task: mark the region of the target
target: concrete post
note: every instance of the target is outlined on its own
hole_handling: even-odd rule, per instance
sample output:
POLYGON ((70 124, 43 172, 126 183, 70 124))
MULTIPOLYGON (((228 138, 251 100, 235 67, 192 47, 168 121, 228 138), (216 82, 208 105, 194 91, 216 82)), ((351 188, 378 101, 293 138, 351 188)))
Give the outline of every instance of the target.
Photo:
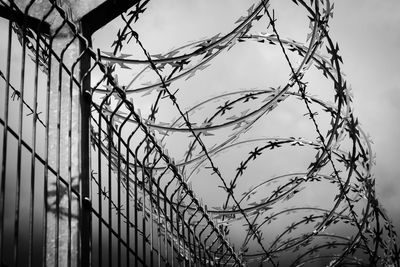
MULTIPOLYGON (((47 199, 48 210, 46 214, 46 253, 45 258, 46 266, 56 266, 57 261, 59 266, 78 266, 78 252, 80 248, 79 233, 79 199, 68 191, 73 187, 78 190, 80 183, 80 179, 91 179, 87 177, 81 177, 80 168, 82 157, 80 143, 82 110, 81 109, 81 92, 79 88, 71 79, 71 74, 79 81, 81 64, 77 63, 72 71, 72 67, 80 53, 80 41, 71 30, 57 10, 52 8, 52 1, 42 1, 20 0, 15 2, 19 9, 31 17, 41 20, 46 16, 45 22, 50 25, 51 49, 56 54, 51 56, 49 67, 49 101, 48 148, 48 165, 58 172, 58 177, 51 172, 47 172, 48 177, 47 192, 49 192, 47 199), (74 73, 68 74, 61 64, 74 73), (60 178, 64 179, 71 188, 61 182, 60 178)), ((70 21, 77 23, 85 15, 105 1, 106 0, 93 0, 87 1, 75 0, 57 1, 58 5, 65 11, 70 21)))
MULTIPOLYGON (((51 61, 50 82, 50 91, 48 141, 48 153, 49 165, 59 170, 60 177, 64 178, 71 186, 77 186, 79 182, 79 163, 81 159, 79 143, 80 89, 75 85, 71 86, 70 77, 65 70, 60 70, 60 63, 53 58, 51 61)), ((68 195, 68 187, 63 184, 53 175, 48 175, 48 192, 57 192, 57 196, 49 196, 47 204, 52 205, 47 213, 47 221, 46 260, 47 266, 55 266, 54 261, 58 259, 60 266, 67 266, 68 260, 71 260, 71 266, 77 266, 78 236, 78 199, 68 195), (70 207, 71 217, 67 214, 70 207), (54 214, 54 208, 59 211, 54 214), (69 207, 69 200, 72 205, 69 207)), ((66 35, 54 38, 52 49, 60 56, 62 56, 62 63, 66 65, 69 70, 79 54, 79 41, 76 39, 71 43, 72 36, 66 35), (64 49, 69 45, 67 50, 64 49)), ((76 69, 77 78, 79 76, 79 63, 76 69)))
MULTIPOLYGON (((58 261, 58 266, 90 265, 89 252, 90 233, 85 233, 91 229, 82 229, 86 226, 90 227, 90 216, 84 215, 79 222, 79 203, 83 211, 89 208, 90 199, 86 199, 89 195, 89 156, 89 133, 84 131, 89 131, 89 100, 82 96, 83 91, 89 88, 80 88, 71 82, 71 74, 80 81, 81 67, 86 68, 90 67, 90 59, 84 56, 81 62, 75 65, 73 73, 69 74, 60 66, 60 61, 70 72, 83 48, 79 40, 71 30, 57 10, 53 9, 55 2, 67 15, 69 20, 76 24, 81 23, 83 27, 85 36, 89 38, 92 33, 135 4, 140 0, 65 0, 61 1, 49 0, 19 0, 14 3, 26 14, 41 21, 46 16, 45 22, 50 25, 51 48, 61 60, 59 61, 53 55, 49 67, 49 108, 48 143, 48 165, 58 171, 58 177, 49 171, 47 192, 57 192, 48 196, 47 201, 48 205, 52 205, 46 215, 46 266, 54 266, 58 261), (76 197, 68 194, 70 188, 59 181, 61 176, 71 187, 82 186, 80 192, 81 204, 76 197), (86 254, 79 257, 78 251, 86 254)), ((83 87, 90 87, 90 80, 86 79, 83 87)))

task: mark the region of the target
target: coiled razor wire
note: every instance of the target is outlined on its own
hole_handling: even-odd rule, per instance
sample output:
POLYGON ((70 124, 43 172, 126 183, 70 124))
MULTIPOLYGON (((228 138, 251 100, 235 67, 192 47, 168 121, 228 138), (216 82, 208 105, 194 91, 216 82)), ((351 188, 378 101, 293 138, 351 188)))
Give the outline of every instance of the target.
MULTIPOLYGON (((229 239, 242 261, 250 265, 254 263, 290 266, 308 266, 313 264, 331 266, 400 266, 400 250, 396 242, 396 233, 389 219, 375 196, 375 181, 371 172, 374 162, 371 141, 361 128, 353 112, 351 91, 341 70, 342 62, 338 46, 329 35, 329 20, 333 14, 333 3, 328 0, 292 0, 293 4, 306 10, 310 23, 310 30, 306 44, 282 38, 279 34, 274 11, 267 0, 249 7, 246 15, 240 18, 231 32, 181 46, 164 54, 152 55, 140 39, 140 34, 133 29, 135 24, 144 15, 149 0, 139 2, 133 9, 121 16, 124 26, 119 30, 111 52, 98 51, 96 64, 100 65, 104 76, 92 94, 94 112, 109 119, 114 132, 123 127, 133 130, 141 125, 150 131, 164 151, 171 150, 172 164, 192 190, 196 193, 196 180, 202 175, 211 175, 226 195, 217 207, 205 208, 223 236, 229 239), (193 77, 208 66, 214 58, 236 46, 256 41, 264 46, 278 46, 291 72, 287 83, 276 88, 239 90, 217 95, 188 108, 182 108, 178 92, 171 89, 175 82, 193 77), (276 111, 280 105, 292 99, 299 101, 307 110, 306 116, 311 122, 317 138, 283 136, 278 137, 242 138, 258 121, 276 111), (266 178, 262 181, 249 185, 253 176, 250 169, 258 163, 268 168, 262 157, 271 151, 300 149, 314 151, 314 159, 301 171, 292 171, 266 178), (334 96, 333 103, 307 93, 309 85, 305 78, 307 71, 317 68, 332 84, 334 96), (249 154, 240 155, 242 159, 231 175, 226 175, 217 162, 221 154, 244 146, 249 154), (327 188, 332 201, 326 206, 305 201, 313 191, 327 188), (186 134, 187 148, 181 155, 172 151, 169 136, 186 134), (157 119, 165 102, 178 112, 179 117, 168 122, 157 119), (143 115, 135 103, 140 95, 144 98, 154 97, 149 114, 143 115), (252 33, 252 26, 263 19, 267 20, 269 33, 252 33), (145 59, 135 59, 129 52, 129 45, 137 45, 145 55, 145 59), (124 84, 117 82, 124 72, 134 78, 124 84), (289 59, 291 54, 301 57, 301 61, 295 65, 289 59), (140 114, 140 121, 130 115, 129 107, 140 114), (321 126, 320 117, 330 124, 328 128, 321 126), (128 97, 133 105, 125 105, 128 97), (249 187, 243 191, 238 185, 249 187)), ((96 116, 92 116, 92 145, 110 159, 110 167, 125 177, 123 186, 128 188, 137 182, 129 179, 129 170, 152 171, 146 174, 156 178, 167 171, 169 165, 159 165, 159 156, 148 142, 144 153, 147 159, 139 167, 137 162, 125 157, 116 146, 121 141, 112 138, 100 139, 109 136, 109 128, 102 128, 96 116)), ((189 223, 197 226, 207 222, 196 220, 197 207, 186 197, 189 192, 178 186, 173 196, 175 205, 189 215, 189 223)), ((153 220, 160 220, 163 215, 152 210, 150 205, 135 201, 136 208, 147 212, 153 220)), ((234 257, 224 258, 226 253, 211 245, 209 249, 220 259, 220 264, 233 264, 234 257)), ((149 178, 145 186, 147 194, 155 194, 149 178)), ((46 51, 41 49, 42 67, 46 72, 46 51)), ((118 138, 129 143, 129 133, 120 132, 118 138)), ((203 241, 209 237, 201 231, 198 236, 203 241)), ((106 198, 108 192, 101 192, 106 198)), ((114 202, 115 210, 119 208, 114 202)))

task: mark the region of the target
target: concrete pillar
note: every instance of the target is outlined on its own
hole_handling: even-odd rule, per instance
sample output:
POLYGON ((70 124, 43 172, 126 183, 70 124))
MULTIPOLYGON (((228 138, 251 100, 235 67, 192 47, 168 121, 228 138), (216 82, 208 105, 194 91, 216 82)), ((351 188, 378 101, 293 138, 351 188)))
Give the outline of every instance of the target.
MULTIPOLYGON (((90 110, 81 107, 80 103, 82 91, 73 83, 71 84, 70 75, 60 67, 60 62, 53 56, 49 65, 50 70, 49 91, 48 159, 48 163, 50 167, 58 171, 60 176, 77 189, 82 179, 90 179, 89 170, 84 171, 79 167, 89 168, 88 153, 81 154, 89 144, 89 135, 80 130, 87 127, 81 118, 88 117, 90 110)), ((64 25, 64 19, 57 10, 53 9, 54 2, 65 11, 70 21, 76 24, 80 23, 87 26, 85 32, 88 36, 139 1, 137 0, 128 1, 122 0, 107 1, 103 0, 64 0, 60 1, 42 0, 15 0, 14 2, 24 14, 26 12, 31 17, 41 20, 46 16, 45 22, 49 24, 52 38, 52 49, 69 71, 80 54, 80 41, 74 35, 69 26, 64 25), (95 8, 97 12, 92 12, 95 8)), ((87 251, 90 237, 85 231, 90 229, 79 230, 79 225, 90 225, 90 218, 84 216, 82 221, 78 221, 79 201, 74 195, 68 196, 68 186, 64 185, 53 173, 49 171, 47 192, 58 192, 48 195, 47 202, 50 206, 46 216, 46 266, 54 266, 57 261, 59 266, 78 266, 78 251, 82 250, 79 233, 87 251)), ((72 74, 79 80, 81 64, 77 63, 72 74)), ((84 266, 89 265, 89 258, 84 257, 80 263, 84 266)), ((86 204, 91 200, 87 199, 82 203, 84 210, 88 208, 86 204)), ((86 67, 90 62, 86 57, 85 61, 86 67)), ((88 195, 87 187, 82 194, 88 195)), ((88 79, 85 86, 90 86, 88 79)), ((86 180, 86 184, 91 182, 86 180)))
MULTIPOLYGON (((80 96, 81 92, 78 86, 71 82, 71 76, 61 66, 61 62, 70 72, 80 53, 80 42, 78 38, 74 38, 75 34, 68 25, 64 23, 64 19, 56 9, 52 9, 52 1, 46 0, 19 0, 14 2, 23 13, 40 20, 46 17, 45 22, 50 25, 51 50, 56 54, 51 57, 49 67, 49 108, 48 143, 48 166, 58 172, 59 177, 48 171, 48 177, 47 192, 49 192, 47 199, 48 210, 45 216, 46 220, 46 253, 45 258, 46 266, 54 266, 58 260, 58 266, 78 266, 78 253, 80 244, 79 237, 79 199, 70 193, 68 186, 61 182, 59 178, 62 178, 79 192, 79 188, 81 172, 80 167, 82 161, 80 142, 81 115, 80 96)), ((83 16, 104 2, 105 0, 65 0, 56 2, 66 13, 69 20, 77 25, 83 16)), ((81 66, 78 62, 75 66, 72 74, 79 82, 81 66)), ((88 176, 83 179, 90 179, 88 176)), ((47 90, 42 90, 43 94, 47 90)))
MULTIPOLYGON (((49 165, 59 171, 60 176, 73 186, 78 186, 79 180, 79 163, 81 159, 81 155, 79 155, 80 145, 79 134, 80 122, 79 118, 80 114, 80 89, 73 83, 71 84, 70 75, 64 70, 60 69, 60 63, 53 57, 51 61, 50 80, 49 126, 48 131, 48 151, 49 165)), ((58 195, 53 195, 49 196, 47 201, 50 206, 47 215, 47 221, 46 260, 47 266, 55 266, 54 261, 59 260, 59 266, 67 266, 68 260, 71 259, 71 266, 77 266, 78 236, 78 199, 72 195, 68 196, 68 187, 60 181, 57 182, 56 177, 48 171, 48 192, 58 192, 58 195), (57 198, 58 200, 58 213, 53 211, 57 208, 57 198), (69 219, 68 210, 70 208, 71 217, 69 219)), ((62 57, 62 62, 70 71, 79 54, 79 41, 76 39, 70 44, 73 38, 72 35, 62 33, 53 40, 52 48, 58 56, 62 57)), ((79 79, 79 64, 76 65, 75 77, 79 79)))

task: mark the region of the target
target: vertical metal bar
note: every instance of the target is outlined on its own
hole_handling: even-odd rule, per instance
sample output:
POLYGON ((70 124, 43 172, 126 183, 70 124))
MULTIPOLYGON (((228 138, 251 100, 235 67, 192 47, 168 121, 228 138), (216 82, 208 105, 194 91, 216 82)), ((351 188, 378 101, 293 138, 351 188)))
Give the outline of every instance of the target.
POLYGON ((71 265, 71 259, 72 255, 71 250, 71 230, 72 232, 71 226, 72 214, 71 210, 72 202, 71 204, 72 194, 71 195, 72 187, 72 179, 71 175, 72 175, 71 171, 72 161, 72 132, 73 112, 72 108, 73 104, 73 83, 71 82, 74 72, 74 68, 72 68, 71 71, 70 83, 69 92, 69 100, 68 102, 69 106, 68 135, 68 146, 67 144, 68 150, 68 168, 67 172, 68 172, 67 176, 68 180, 67 199, 68 199, 67 210, 68 215, 67 222, 67 266, 70 267, 71 265))
MULTIPOLYGON (((177 260, 178 264, 183 265, 180 263, 181 257, 181 249, 180 226, 180 221, 179 210, 181 201, 180 196, 180 189, 182 184, 180 182, 178 187, 172 195, 171 198, 171 200, 173 200, 176 194, 176 210, 175 214, 176 222, 176 227, 177 245, 177 260)), ((173 208, 173 205, 171 205, 171 208, 173 208)))
POLYGON ((31 175, 30 202, 29 223, 30 227, 29 240, 29 266, 33 266, 33 250, 34 242, 33 244, 34 222, 33 218, 34 216, 35 189, 35 173, 36 167, 35 169, 36 141, 36 127, 38 117, 37 112, 37 102, 38 94, 37 96, 38 86, 39 64, 38 56, 39 58, 39 50, 40 36, 38 32, 36 38, 35 68, 34 86, 33 107, 33 112, 32 137, 32 141, 31 166, 31 175))
MULTIPOLYGON (((175 197, 176 194, 176 202, 177 204, 175 208, 176 210, 175 212, 174 209, 173 210, 174 204, 171 204, 171 212, 173 212, 174 211, 176 220, 176 226, 177 246, 177 256, 178 256, 177 260, 178 264, 181 256, 181 246, 180 227, 180 223, 179 208, 181 201, 179 194, 180 190, 181 192, 182 182, 181 184, 180 182, 178 187, 171 196, 171 202, 173 203, 173 200, 175 197)), ((172 252, 173 254, 173 249, 172 252)))
MULTIPOLYGON (((67 139, 68 145, 67 144, 68 152, 68 171, 67 169, 68 187, 67 197, 68 201, 67 206, 68 211, 67 232, 67 266, 70 267, 72 263, 71 261, 72 257, 72 186, 73 182, 72 178, 73 166, 72 156, 73 152, 72 138, 73 122, 75 120, 79 120, 79 118, 73 118, 74 113, 73 112, 73 101, 74 103, 73 94, 73 84, 74 86, 73 80, 75 68, 77 62, 75 61, 72 65, 71 69, 71 73, 69 83, 69 99, 68 103, 69 107, 68 115, 69 113, 68 130, 68 141, 67 139)), ((76 38, 76 33, 69 43, 67 47, 75 42, 76 38)), ((79 257, 75 257, 75 261, 79 261, 79 257)), ((80 165, 78 161, 78 172, 80 173, 79 169, 80 165)), ((80 153, 78 153, 78 157, 81 157, 80 153)), ((73 173, 76 175, 76 172, 73 173)))
MULTIPOLYGON (((129 164, 130 144, 132 138, 137 129, 137 127, 135 131, 134 131, 129 135, 126 147, 126 176, 126 216, 127 220, 126 225, 126 245, 127 243, 126 250, 126 266, 129 266, 129 262, 130 262, 129 258, 130 254, 129 249, 131 245, 130 238, 130 229, 131 225, 130 218, 130 210, 129 206, 130 206, 129 202, 130 198, 130 183, 129 170, 130 172, 129 164)), ((129 114, 129 118, 131 115, 133 114, 129 114)), ((136 204, 136 201, 133 202, 136 204)))
MULTIPOLYGON (((91 188, 90 163, 90 116, 91 94, 91 84, 90 75, 86 75, 90 68, 90 58, 89 54, 85 53, 80 62, 80 76, 82 80, 82 84, 80 100, 81 108, 80 120, 81 124, 80 138, 81 143, 80 150, 80 174, 81 192, 80 205, 81 217, 80 224, 81 244, 81 266, 90 266, 91 262, 90 258, 91 252, 91 236, 92 232, 91 227, 91 215, 90 198, 91 200, 90 192, 91 188)), ((87 45, 91 46, 91 33, 87 25, 82 24, 81 27, 82 33, 88 43, 81 42, 80 47, 81 53, 87 49, 87 45)), ((99 172, 99 178, 101 175, 101 168, 99 164, 100 171, 99 172)), ((101 190, 101 177, 99 182, 99 186, 101 190)), ((99 199, 101 203, 101 193, 99 194, 99 199)), ((101 233, 101 224, 99 224, 99 230, 101 233)), ((102 240, 100 238, 99 243, 101 244, 102 240)), ((100 215, 101 213, 101 204, 100 205, 100 215)), ((98 252, 101 256, 101 251, 98 252)), ((98 262, 101 266, 101 261, 98 262)))
MULTIPOLYGON (((160 181, 161 177, 159 175, 158 180, 154 179, 155 189, 156 192, 152 193, 153 196, 153 193, 155 197, 154 201, 154 205, 156 205, 155 209, 157 221, 154 223, 156 223, 156 227, 157 233, 156 231, 157 237, 156 236, 157 243, 157 250, 156 248, 157 253, 157 257, 156 262, 157 262, 157 266, 160 266, 161 262, 161 213, 160 206, 161 208, 160 201, 160 181)), ((153 157, 152 171, 153 170, 154 170, 161 159, 161 158, 157 152, 156 150, 153 157)), ((154 145, 153 148, 154 150, 154 145)))
MULTIPOLYGON (((173 241, 174 243, 173 236, 173 217, 171 211, 171 207, 172 203, 168 198, 168 188, 172 183, 174 179, 174 176, 167 184, 164 188, 164 193, 165 197, 164 202, 164 210, 166 218, 168 217, 168 211, 170 214, 169 220, 170 222, 170 232, 169 230, 170 238, 170 246, 173 251, 173 241), (169 207, 168 209, 167 207, 167 203, 169 207)), ((169 263, 169 258, 168 245, 167 246, 165 251, 166 253, 166 262, 169 263)), ((173 254, 171 257, 171 264, 173 267, 173 254)), ((166 244, 168 244, 168 237, 167 239, 166 237, 166 244)), ((168 225, 168 224, 166 221, 166 230, 168 225)))
POLYGON ((140 204, 139 205, 138 192, 138 181, 139 183, 138 174, 138 162, 137 157, 138 153, 137 152, 138 148, 137 146, 134 157, 134 170, 135 180, 134 189, 135 203, 134 214, 135 234, 135 247, 134 251, 136 251, 137 252, 135 256, 135 265, 133 266, 138 266, 138 259, 139 255, 138 250, 138 208, 140 204))
POLYGON ((5 185, 6 173, 7 157, 7 153, 8 119, 9 112, 8 108, 9 104, 10 71, 11 63, 12 36, 12 26, 11 21, 9 21, 8 34, 7 60, 6 75, 5 77, 6 81, 5 94, 4 117, 3 141, 2 158, 1 176, 0 199, 0 238, 1 236, 0 245, 0 255, 3 255, 4 227, 4 219, 5 197, 5 185))
MULTIPOLYGON (((43 239, 44 243, 43 244, 43 266, 46 266, 47 258, 47 237, 48 239, 47 230, 48 204, 47 202, 48 196, 48 188, 49 166, 49 138, 50 130, 49 132, 50 118, 50 100, 51 82, 52 60, 51 52, 49 55, 48 68, 47 90, 46 103, 46 123, 45 146, 45 154, 44 175, 43 186, 44 190, 43 207, 44 207, 43 220, 43 229, 42 231, 44 236, 43 239)), ((51 48, 52 38, 49 43, 49 47, 51 48)))
MULTIPOLYGON (((118 157, 117 170, 117 199, 117 230, 118 234, 117 253, 117 266, 120 267, 121 265, 121 214, 122 210, 121 201, 121 171, 120 160, 120 156, 118 157)), ((119 134, 118 137, 118 155, 121 155, 121 134, 119 134)), ((123 126, 123 125, 124 124, 120 125, 120 133, 123 126)), ((126 119, 123 121, 126 122, 126 119)))
POLYGON ((23 122, 23 106, 24 96, 25 68, 26 41, 25 34, 26 36, 26 26, 24 20, 24 24, 22 30, 23 34, 22 45, 21 72, 21 78, 19 104, 18 134, 18 145, 17 166, 16 189, 16 201, 15 205, 14 236, 14 262, 17 267, 19 260, 18 254, 19 234, 19 222, 20 196, 21 174, 21 168, 22 146, 23 122))
MULTIPOLYGON (((126 226, 126 245, 127 243, 126 250, 126 266, 131 266, 129 265, 130 259, 130 254, 129 250, 130 246, 130 202, 129 204, 130 198, 130 191, 129 193, 130 185, 130 179, 129 175, 130 171, 129 164, 130 144, 130 139, 134 132, 128 137, 127 143, 126 156, 126 201, 126 219, 127 217, 126 226)), ((131 114, 129 114, 130 118, 131 114)))
MULTIPOLYGON (((118 170, 118 205, 119 209, 118 218, 118 234, 120 238, 118 240, 118 266, 121 266, 121 227, 122 229, 121 222, 122 207, 121 204, 121 192, 122 194, 121 186, 122 182, 121 175, 121 157, 118 157, 118 162, 117 166, 118 170)), ((126 171, 126 201, 125 206, 127 211, 126 220, 127 231, 126 232, 127 246, 129 249, 129 222, 130 224, 129 215, 129 177, 129 148, 127 145, 126 150, 126 161, 124 167, 126 171)), ((121 155, 122 131, 123 128, 130 118, 131 114, 129 114, 124 120, 119 127, 118 137, 118 155, 121 155)), ((127 251, 128 259, 129 263, 129 251, 127 251)), ((125 264, 129 267, 128 263, 125 264)))
MULTIPOLYGON (((149 192, 150 212, 150 217, 149 221, 150 233, 150 266, 154 266, 153 253, 154 255, 153 248, 153 221, 153 213, 154 215, 153 207, 153 203, 152 199, 153 195, 152 187, 153 187, 152 183, 153 177, 152 178, 153 173, 153 169, 149 169, 149 192)), ((149 162, 147 155, 148 156, 151 150, 147 152, 146 158, 147 166, 151 165, 150 164, 150 160, 149 162)))
MULTIPOLYGON (((162 174, 161 173, 157 182, 157 223, 158 234, 157 232, 158 238, 157 237, 158 243, 158 260, 157 258, 158 266, 162 265, 161 264, 161 252, 162 254, 161 247, 161 235, 162 231, 161 222, 161 216, 162 210, 161 212, 161 207, 160 198, 161 200, 160 191, 160 180, 162 176, 162 174)), ((164 215, 164 220, 166 219, 164 215)))
MULTIPOLYGON (((121 266, 121 216, 122 212, 121 197, 122 192, 121 189, 121 157, 118 157, 117 162, 118 178, 117 176, 118 185, 117 183, 118 197, 118 210, 117 216, 118 234, 119 238, 118 239, 118 265, 116 266, 121 266)), ((122 133, 122 129, 128 120, 130 115, 129 116, 125 118, 123 122, 119 125, 118 140, 118 155, 121 155, 121 145, 122 133)), ((125 167, 126 171, 129 172, 129 170, 127 166, 125 167)), ((126 224, 129 224, 129 217, 126 222, 126 224)), ((128 203, 126 203, 126 208, 128 205, 128 203)))
MULTIPOLYGON (((190 247, 186 247, 186 243, 189 239, 190 237, 185 238, 185 217, 186 209, 181 213, 180 212, 178 207, 178 213, 183 214, 182 215, 182 230, 183 248, 183 256, 184 266, 186 266, 186 251, 189 251, 189 255, 190 257, 190 247)), ((186 194, 182 199, 183 200, 187 195, 187 191, 186 194)), ((189 257, 189 262, 190 262, 190 258, 189 257)))
MULTIPOLYGON (((111 197, 111 193, 112 175, 111 177, 112 164, 111 157, 112 153, 110 149, 112 148, 113 125, 112 124, 115 115, 123 103, 123 101, 117 105, 112 113, 109 118, 108 131, 110 133, 109 144, 109 152, 108 157, 109 155, 109 180, 110 194, 109 203, 112 207, 109 214, 109 218, 112 218, 112 214, 111 211, 113 207, 116 209, 117 217, 117 263, 119 267, 120 261, 120 245, 121 238, 120 215, 120 206, 121 202, 120 195, 121 194, 120 187, 120 179, 119 156, 118 159, 117 182, 117 204, 116 206, 111 197)), ((112 236, 112 224, 110 219, 110 230, 109 232, 111 238, 112 236)), ((111 249, 110 251, 112 254, 112 239, 110 239, 111 245, 109 249, 111 249)), ((120 135, 116 133, 118 139, 118 143, 120 143, 120 135)), ((120 147, 118 147, 118 155, 120 155, 120 147)), ((124 123, 120 125, 120 131, 123 126, 124 123)))
MULTIPOLYGON (((132 131, 132 132, 128 138, 127 143, 127 155, 126 159, 127 169, 127 176, 126 197, 126 213, 127 219, 128 221, 126 225, 127 237, 127 244, 126 251, 127 257, 126 266, 130 266, 130 250, 129 252, 130 246, 130 203, 129 205, 130 197, 130 180, 129 173, 130 167, 128 170, 130 159, 129 160, 130 150, 130 146, 132 138, 138 129, 138 125, 134 131, 132 131)), ((137 195, 134 195, 134 200, 135 209, 137 208, 136 203, 137 199, 135 199, 137 195)), ((129 116, 133 115, 130 112, 129 116)), ((135 225, 133 225, 133 227, 138 227, 135 225)))
POLYGON ((112 125, 111 124, 111 117, 109 117, 109 120, 107 126, 108 149, 108 178, 107 176, 108 182, 108 190, 109 194, 108 205, 108 217, 109 221, 108 238, 108 266, 113 266, 112 261, 112 229, 112 195, 113 197, 112 190, 112 168, 111 170, 112 160, 111 156, 112 152, 112 141, 113 133, 111 129, 112 125))
POLYGON ((54 266, 57 267, 59 266, 59 253, 60 241, 59 237, 60 231, 60 198, 61 198, 60 194, 61 160, 61 123, 62 101, 62 63, 63 57, 60 57, 60 61, 58 63, 58 83, 57 106, 57 116, 56 120, 57 126, 56 143, 57 141, 56 148, 56 173, 57 171, 56 180, 56 212, 55 235, 55 257, 54 266))
POLYGON ((188 222, 187 227, 187 238, 188 246, 187 244, 188 250, 187 248, 188 252, 188 266, 191 267, 192 257, 191 250, 192 252, 191 247, 191 236, 190 227, 189 229, 190 225, 188 222))
MULTIPOLYGON (((174 261, 174 230, 173 219, 174 221, 173 210, 173 199, 171 196, 171 201, 169 209, 170 213, 170 218, 171 236, 171 251, 170 249, 171 257, 171 264, 173 267, 174 261)), ((177 238, 177 243, 179 240, 177 236, 177 238)))
POLYGON ((146 265, 146 237, 146 203, 146 193, 145 186, 146 188, 145 171, 145 162, 142 162, 142 186, 143 198, 142 223, 142 230, 143 236, 142 240, 143 254, 143 261, 146 265))
MULTIPOLYGON (((99 214, 98 223, 99 231, 98 235, 99 245, 98 243, 99 248, 98 261, 99 267, 103 266, 102 265, 102 252, 103 248, 102 243, 102 223, 101 218, 102 220, 102 199, 103 195, 102 194, 102 170, 101 166, 102 166, 101 156, 102 156, 100 147, 99 147, 97 156, 98 160, 98 197, 99 205, 98 203, 99 214)), ((99 125, 98 138, 99 142, 99 146, 102 139, 102 132, 101 128, 102 124, 101 110, 100 108, 98 117, 99 125)))
MULTIPOLYGON (((188 244, 186 247, 186 242, 183 243, 183 247, 184 259, 185 263, 184 264, 186 267, 186 255, 188 255, 188 266, 190 266, 191 259, 190 240, 190 235, 189 222, 185 223, 185 214, 189 207, 193 202, 192 200, 189 204, 186 204, 186 206, 181 214, 182 214, 182 224, 183 222, 182 229, 182 233, 184 242, 186 240, 188 244), (187 231, 187 238, 185 238, 185 227, 187 231), (187 251, 188 253, 185 252, 187 251)), ((186 191, 186 194, 183 199, 188 195, 188 191, 186 191)))
MULTIPOLYGON (((164 205, 163 209, 164 215, 164 225, 165 229, 164 238, 164 245, 165 261, 168 262, 168 235, 167 237, 168 229, 168 224, 167 220, 168 216, 167 213, 168 213, 167 206, 167 200, 168 199, 164 198, 164 205)), ((166 191, 164 191, 165 193, 166 195, 166 191)), ((166 172, 165 170, 164 174, 166 172)))

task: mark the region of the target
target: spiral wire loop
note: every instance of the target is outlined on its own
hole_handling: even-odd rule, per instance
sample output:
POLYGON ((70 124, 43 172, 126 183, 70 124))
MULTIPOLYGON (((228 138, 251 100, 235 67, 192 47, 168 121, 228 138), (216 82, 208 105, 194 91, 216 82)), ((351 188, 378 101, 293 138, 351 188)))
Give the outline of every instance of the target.
POLYGON ((2 133, 2 167, 0 201, 1 260, 4 266, 31 265, 71 266, 88 264, 97 266, 400 266, 400 254, 393 225, 376 198, 373 172, 374 158, 370 139, 361 128, 352 108, 352 93, 343 73, 339 46, 329 35, 329 22, 333 15, 334 4, 329 0, 295 0, 287 2, 308 16, 309 30, 305 44, 281 36, 279 29, 280 21, 271 1, 262 0, 251 6, 235 23, 231 31, 189 43, 160 54, 151 54, 136 27, 143 17, 150 15, 149 0, 132 1, 133 6, 110 23, 120 26, 117 33, 99 29, 114 38, 110 53, 106 47, 95 50, 91 39, 94 32, 84 33, 91 23, 77 15, 76 7, 68 5, 68 1, 0 1, 1 15, 9 21, 6 66, 0 65, 2 109, 0 120, 2 133), (232 90, 209 97, 194 104, 187 104, 182 93, 186 80, 196 78, 220 56, 233 53, 234 47, 255 45, 268 49, 274 48, 290 71, 286 82, 275 87, 232 90), (254 135, 254 129, 268 118, 279 116, 286 105, 297 105, 307 112, 300 118, 310 131, 302 137, 289 136, 281 131, 278 137, 254 135), (323 93, 324 98, 311 94, 312 76, 320 72, 332 89, 330 93, 323 93), (302 161, 300 171, 291 169, 291 158, 302 161), (30 161, 30 173, 23 172, 24 160, 30 161), (266 32, 256 33, 253 28, 262 23, 266 32), (279 174, 268 175, 281 160, 279 174), (14 66, 11 56, 21 59, 21 66, 14 66), (6 160, 15 149, 17 162, 6 160), (29 256, 21 260, 18 256, 27 251, 29 256), (17 70, 22 74, 18 79, 11 73, 17 70), (23 190, 28 190, 29 198, 22 197, 23 190), (6 215, 13 214, 11 227, 6 215), (16 179, 9 173, 16 168, 16 179), (24 62, 27 54, 33 61, 24 62), (80 160, 75 167, 75 157, 80 160))

